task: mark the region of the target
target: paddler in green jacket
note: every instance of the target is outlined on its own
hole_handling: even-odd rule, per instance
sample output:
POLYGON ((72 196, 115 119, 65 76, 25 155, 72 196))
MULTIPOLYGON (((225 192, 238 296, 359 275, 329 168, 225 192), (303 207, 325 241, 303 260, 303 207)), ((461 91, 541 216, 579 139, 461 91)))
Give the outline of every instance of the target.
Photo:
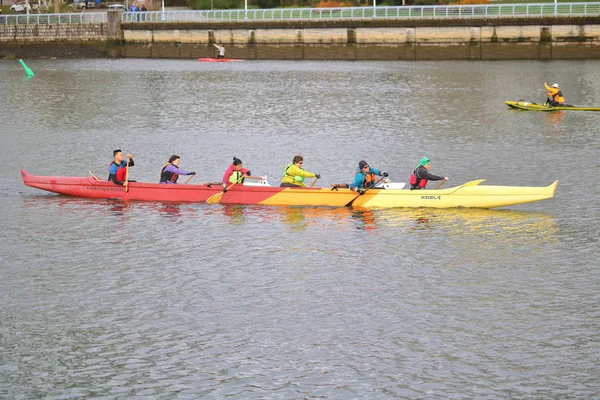
POLYGON ((283 175, 280 187, 307 187, 304 183, 304 178, 311 178, 315 177, 318 179, 320 178, 320 174, 311 173, 307 171, 302 168, 303 162, 303 156, 296 155, 293 159, 292 163, 287 166, 283 175))

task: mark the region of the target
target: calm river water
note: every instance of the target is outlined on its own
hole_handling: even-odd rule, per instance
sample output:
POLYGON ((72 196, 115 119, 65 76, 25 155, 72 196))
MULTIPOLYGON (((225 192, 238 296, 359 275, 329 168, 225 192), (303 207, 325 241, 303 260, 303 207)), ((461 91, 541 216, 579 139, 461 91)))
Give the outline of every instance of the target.
POLYGON ((28 63, 37 76, 27 81, 17 61, 0 61, 0 88, 4 98, 0 131, 3 172, 0 179, 0 399, 74 399, 315 398, 588 399, 600 396, 600 289, 599 255, 600 113, 570 112, 551 114, 509 111, 503 100, 545 101, 544 81, 560 84, 569 103, 600 107, 600 62, 286 62, 264 61, 226 64, 130 59, 122 60, 33 60, 28 63), (235 155, 256 175, 267 175, 273 185, 296 153, 305 156, 305 168, 323 175, 318 184, 349 182, 359 159, 388 172, 395 181, 405 181, 421 157, 431 157, 433 173, 450 176, 449 186, 484 177, 489 184, 545 186, 560 180, 555 199, 499 210, 376 210, 136 203, 65 198, 23 186, 19 168, 41 175, 87 175, 89 170, 105 178, 114 147, 133 153, 136 163, 130 178, 154 182, 171 153, 182 156, 182 167, 199 172, 192 182, 218 181, 235 155))

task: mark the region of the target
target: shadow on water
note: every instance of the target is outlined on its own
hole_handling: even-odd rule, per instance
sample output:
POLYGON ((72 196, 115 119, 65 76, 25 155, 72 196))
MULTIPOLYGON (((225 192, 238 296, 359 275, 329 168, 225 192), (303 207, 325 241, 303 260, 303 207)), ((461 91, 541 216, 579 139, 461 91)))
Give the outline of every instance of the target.
POLYGON ((50 195, 25 196, 23 202, 25 207, 42 212, 63 214, 68 219, 102 215, 115 216, 121 223, 133 218, 151 218, 158 216, 173 222, 183 222, 190 219, 202 218, 208 221, 217 220, 239 225, 250 224, 280 223, 294 230, 303 230, 316 226, 331 226, 335 229, 354 229, 366 231, 373 231, 392 228, 410 232, 424 231, 463 235, 519 235, 528 234, 548 238, 557 235, 559 228, 553 216, 549 214, 501 209, 492 210, 484 209, 437 209, 429 208, 407 209, 361 209, 321 207, 285 207, 254 205, 211 205, 192 203, 164 203, 126 202, 115 200, 93 200, 50 195))

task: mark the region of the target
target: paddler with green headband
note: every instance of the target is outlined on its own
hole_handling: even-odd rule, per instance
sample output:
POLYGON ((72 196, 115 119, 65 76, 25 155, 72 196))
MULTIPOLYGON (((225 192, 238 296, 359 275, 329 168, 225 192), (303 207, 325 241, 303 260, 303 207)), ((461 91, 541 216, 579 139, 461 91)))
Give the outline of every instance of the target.
POLYGON ((281 181, 280 187, 307 187, 304 183, 305 178, 314 178, 320 179, 320 174, 313 173, 307 171, 302 168, 303 164, 303 157, 297 154, 293 159, 293 161, 286 168, 281 181))
POLYGON ((429 173, 429 170, 431 166, 430 159, 426 157, 421 159, 419 164, 413 172, 410 177, 410 183, 411 187, 410 190, 425 189, 428 181, 440 181, 442 180, 446 181, 450 178, 446 177, 439 176, 429 173))

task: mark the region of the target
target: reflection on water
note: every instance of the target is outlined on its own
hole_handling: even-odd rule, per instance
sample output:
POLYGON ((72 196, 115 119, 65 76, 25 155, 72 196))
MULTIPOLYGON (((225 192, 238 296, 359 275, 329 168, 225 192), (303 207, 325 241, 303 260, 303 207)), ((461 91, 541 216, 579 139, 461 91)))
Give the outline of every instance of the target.
POLYGON ((431 230, 447 234, 501 236, 506 240, 525 236, 542 237, 549 241, 558 234, 558 226, 553 216, 537 212, 529 212, 500 209, 493 210, 481 209, 457 209, 401 208, 369 210, 363 209, 320 207, 287 207, 252 205, 216 205, 179 203, 126 202, 115 200, 92 200, 50 195, 24 197, 23 203, 26 208, 58 208, 57 212, 71 215, 74 211, 91 217, 97 214, 107 214, 116 217, 122 222, 132 217, 129 213, 148 213, 166 218, 174 222, 191 218, 214 216, 224 216, 229 223, 239 225, 267 222, 280 222, 294 230, 305 230, 312 226, 336 225, 340 230, 344 227, 367 231, 372 231, 382 228, 400 228, 408 231, 431 230))

